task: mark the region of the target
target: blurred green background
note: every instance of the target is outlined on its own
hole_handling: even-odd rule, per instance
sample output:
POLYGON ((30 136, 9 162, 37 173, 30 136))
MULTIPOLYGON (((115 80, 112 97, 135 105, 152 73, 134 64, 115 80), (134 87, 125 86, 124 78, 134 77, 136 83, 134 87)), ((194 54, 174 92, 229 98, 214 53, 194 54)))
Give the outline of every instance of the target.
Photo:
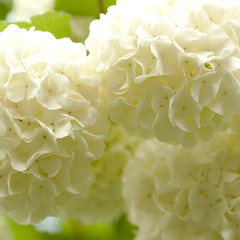
POLYGON ((127 221, 126 216, 122 216, 111 224, 99 223, 95 225, 85 226, 82 225, 75 220, 71 220, 67 222, 64 222, 57 218, 50 217, 48 218, 40 224, 34 225, 20 225, 15 222, 5 215, 1 215, 0 220, 0 239, 3 240, 132 240, 134 237, 134 233, 136 228, 127 221))

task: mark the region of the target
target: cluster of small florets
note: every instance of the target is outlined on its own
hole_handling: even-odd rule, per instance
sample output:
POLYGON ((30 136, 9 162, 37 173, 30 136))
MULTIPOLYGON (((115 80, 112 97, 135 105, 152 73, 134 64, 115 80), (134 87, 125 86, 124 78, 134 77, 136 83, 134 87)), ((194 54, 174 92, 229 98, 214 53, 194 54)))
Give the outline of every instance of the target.
POLYGON ((130 132, 145 138, 156 137, 161 141, 177 144, 181 144, 185 147, 192 148, 199 142, 209 140, 213 132, 223 130, 228 126, 231 117, 240 112, 239 66, 240 62, 239 34, 240 24, 239 12, 240 6, 232 3, 224 5, 215 1, 211 4, 204 4, 204 1, 160 1, 156 0, 146 1, 134 1, 118 1, 117 6, 110 7, 108 13, 92 23, 90 29, 90 34, 86 42, 86 46, 90 51, 90 57, 94 58, 99 72, 106 71, 108 88, 111 95, 110 114, 112 120, 120 124, 130 132))
POLYGON ((31 30, 29 31, 21 29, 14 25, 10 25, 4 32, 0 33, 0 133, 0 208, 14 219, 21 223, 35 223, 41 221, 47 216, 55 216, 59 206, 65 204, 68 200, 85 193, 93 181, 93 174, 89 165, 103 154, 104 146, 104 138, 108 130, 108 125, 103 113, 104 108, 98 98, 98 87, 101 82, 98 76, 86 74, 82 66, 86 58, 86 50, 82 44, 73 43, 68 39, 57 40, 49 33, 31 30))
POLYGON ((67 39, 56 40, 50 33, 20 29, 12 24, 0 34, 0 211, 5 212, 19 223, 38 223, 48 216, 74 217, 84 224, 91 224, 100 221, 111 222, 126 210, 132 223, 138 227, 137 240, 190 240, 194 239, 231 240, 240 238, 240 199, 240 124, 240 45, 240 6, 237 1, 147 0, 118 0, 117 5, 109 8, 108 13, 92 23, 86 45, 90 53, 87 57, 85 47, 79 43, 74 43, 67 39), (112 121, 120 125, 112 125, 107 139, 109 121, 107 115, 112 121), (137 145, 142 141, 129 134, 139 135, 142 139, 153 138, 137 145))
POLYGON ((106 148, 102 157, 91 164, 91 169, 95 176, 95 179, 86 195, 81 198, 75 200, 66 207, 61 209, 61 213, 60 216, 65 219, 74 218, 84 224, 94 224, 100 221, 107 223, 111 223, 112 222, 125 212, 124 204, 124 200, 122 196, 122 176, 126 163, 130 161, 136 148, 140 144, 141 140, 133 136, 131 136, 120 126, 113 124, 110 129, 108 137, 106 141, 106 148))
POLYGON ((119 0, 116 6, 110 7, 107 14, 102 16, 91 24, 89 36, 85 43, 90 53, 89 58, 95 62, 96 71, 104 77, 103 85, 107 87, 110 97, 110 108, 109 113, 111 120, 121 125, 129 132, 145 138, 156 138, 142 143, 136 152, 133 160, 127 163, 123 179, 123 192, 130 221, 138 227, 136 240, 216 239, 229 240, 239 238, 239 181, 240 167, 239 154, 240 130, 239 126, 240 112, 240 77, 239 73, 240 59, 239 35, 240 31, 240 4, 236 1, 156 1, 119 0))
POLYGON ((176 147, 165 143, 161 143, 156 140, 149 140, 143 143, 136 152, 134 160, 130 162, 125 172, 124 179, 124 195, 127 203, 131 221, 139 227, 137 240, 176 239, 214 239, 223 240, 238 239, 240 236, 239 200, 240 162, 239 158, 240 150, 239 144, 240 136, 227 132, 218 134, 208 143, 193 150, 186 150, 181 147, 176 147))

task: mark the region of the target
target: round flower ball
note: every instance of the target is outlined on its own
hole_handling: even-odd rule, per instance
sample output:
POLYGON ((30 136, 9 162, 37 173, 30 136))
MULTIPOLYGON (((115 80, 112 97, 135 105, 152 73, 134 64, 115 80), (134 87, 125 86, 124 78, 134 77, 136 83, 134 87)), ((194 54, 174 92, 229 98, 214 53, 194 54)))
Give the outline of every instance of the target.
POLYGON ((120 126, 112 124, 109 134, 106 140, 106 147, 102 157, 91 164, 91 169, 95 176, 95 179, 86 195, 69 203, 66 207, 61 209, 61 213, 60 215, 62 219, 69 219, 73 218, 78 220, 81 224, 95 224, 99 222, 111 223, 119 217, 119 216, 125 212, 125 204, 122 195, 122 174, 126 164, 132 158, 136 148, 140 144, 141 140, 133 136, 131 136, 120 126))
POLYGON ((177 0, 173 1, 167 0, 132 1, 118 0, 116 6, 111 6, 106 15, 102 14, 99 20, 93 21, 90 27, 90 34, 85 44, 90 52, 90 58, 94 59, 99 73, 104 73, 105 79, 104 83, 108 89, 110 97, 110 116, 111 120, 122 125, 128 131, 144 138, 150 138, 155 137, 161 141, 173 144, 180 144, 187 148, 192 148, 200 142, 208 141, 214 132, 223 130, 227 128, 232 117, 240 112, 240 89, 239 85, 240 77, 239 73, 240 59, 239 37, 240 33, 240 4, 236 1, 193 1, 177 0))
POLYGON ((216 134, 210 142, 193 150, 187 150, 183 148, 160 142, 155 139, 146 141, 140 145, 133 160, 127 166, 124 174, 123 183, 123 192, 127 206, 130 220, 139 228, 136 238, 138 240, 156 240, 160 239, 169 240, 185 239, 184 240, 200 239, 225 240, 240 239, 240 202, 239 198, 240 170, 240 135, 227 132, 216 134))
POLYGON ((85 194, 94 179, 90 164, 103 154, 105 137, 108 131, 108 122, 105 115, 105 106, 98 96, 99 88, 101 81, 100 77, 92 74, 87 68, 86 59, 86 51, 83 45, 79 43, 74 43, 69 39, 65 38, 57 40, 51 33, 21 29, 14 25, 9 25, 0 35, 0 152, 0 210, 6 213, 16 221, 22 224, 38 223, 48 216, 57 216, 59 208, 74 198, 85 194))

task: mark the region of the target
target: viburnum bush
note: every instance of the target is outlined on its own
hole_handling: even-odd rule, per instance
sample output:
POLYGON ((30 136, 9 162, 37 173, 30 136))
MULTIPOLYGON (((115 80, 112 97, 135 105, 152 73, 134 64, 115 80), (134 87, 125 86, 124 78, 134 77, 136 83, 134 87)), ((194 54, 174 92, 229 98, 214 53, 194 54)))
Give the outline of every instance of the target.
MULTIPOLYGON (((122 214, 126 214, 130 222, 136 226, 135 240, 231 240, 240 239, 240 67, 240 5, 238 1, 213 0, 209 1, 183 0, 118 0, 116 5, 109 7, 106 14, 91 22, 89 35, 83 45, 63 36, 71 37, 69 25, 65 24, 69 17, 56 12, 51 12, 13 24, 2 22, 0 40, 0 209, 17 222, 23 224, 39 223, 49 216, 55 216, 65 219, 75 218, 82 224, 93 224, 99 221, 111 223, 122 214)), ((62 1, 57 1, 57 7, 61 10, 62 1)), ((98 0, 100 11, 104 6, 98 0)))

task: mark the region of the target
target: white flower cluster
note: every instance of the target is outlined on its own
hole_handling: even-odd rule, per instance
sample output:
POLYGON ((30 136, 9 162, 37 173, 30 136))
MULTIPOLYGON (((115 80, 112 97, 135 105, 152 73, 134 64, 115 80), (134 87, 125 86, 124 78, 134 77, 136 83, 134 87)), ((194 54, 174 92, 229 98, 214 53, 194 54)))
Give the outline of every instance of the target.
POLYGON ((74 218, 84 224, 95 224, 100 221, 107 223, 111 223, 124 212, 124 201, 122 195, 122 174, 126 164, 133 156, 136 148, 140 144, 141 140, 128 134, 122 127, 113 124, 110 130, 109 135, 106 141, 106 148, 103 156, 91 164, 91 168, 96 177, 88 192, 85 196, 70 203, 66 208, 62 208, 60 216, 64 219, 74 218))
POLYGON ((235 1, 188 1, 184 0, 172 1, 168 0, 130 1, 119 0, 116 6, 110 7, 106 15, 101 15, 100 20, 93 21, 90 27, 90 34, 85 44, 90 52, 90 57, 96 61, 98 72, 105 72, 108 88, 111 95, 110 116, 113 121, 120 124, 131 133, 139 135, 145 138, 156 137, 161 141, 176 144, 181 144, 187 148, 192 148, 200 141, 208 141, 214 132, 223 130, 227 127, 232 116, 240 113, 240 90, 239 83, 240 49, 239 45, 240 37, 240 5, 235 1))
POLYGON ((240 192, 239 188, 240 180, 240 149, 239 145, 240 139, 240 135, 225 132, 216 134, 210 142, 193 150, 189 150, 152 140, 145 141, 136 152, 135 158, 127 167, 124 176, 124 194, 127 204, 131 221, 139 227, 136 240, 155 240, 159 239, 170 240, 182 239, 187 240, 198 239, 227 240, 240 239, 240 203, 239 196, 240 192))
POLYGON ((105 108, 98 96, 98 90, 101 80, 99 76, 90 75, 85 63, 86 51, 82 44, 72 43, 70 39, 65 38, 57 41, 52 34, 31 29, 29 31, 21 29, 14 25, 9 25, 0 35, 0 152, 0 209, 19 223, 36 223, 41 221, 47 216, 57 216, 58 208, 68 201, 85 194, 94 178, 89 165, 103 154, 105 137, 108 131, 108 123, 104 115, 105 108))

